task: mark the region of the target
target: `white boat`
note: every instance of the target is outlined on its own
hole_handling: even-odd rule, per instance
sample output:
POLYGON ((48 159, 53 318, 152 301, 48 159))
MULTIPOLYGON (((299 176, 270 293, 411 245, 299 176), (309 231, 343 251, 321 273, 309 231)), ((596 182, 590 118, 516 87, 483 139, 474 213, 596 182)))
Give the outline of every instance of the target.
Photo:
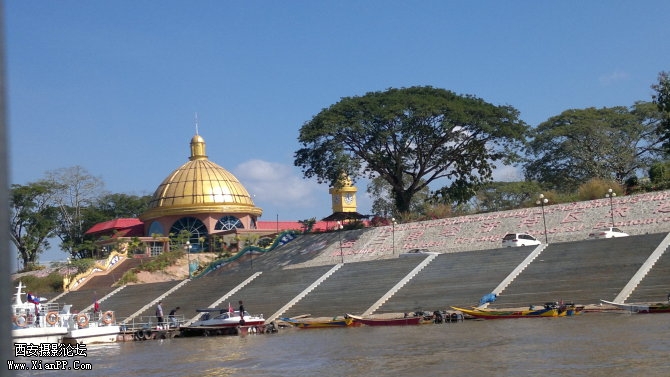
POLYGON ((15 343, 37 344, 44 343, 58 343, 68 331, 67 325, 61 319, 57 304, 52 304, 42 303, 43 299, 35 298, 29 300, 33 302, 23 302, 22 298, 23 292, 22 293, 23 286, 20 281, 15 296, 15 300, 12 306, 12 319, 13 325, 12 332, 12 336, 15 343))
POLYGON ((115 321, 114 314, 111 310, 101 314, 98 318, 94 320, 94 315, 87 313, 74 314, 70 312, 71 305, 64 305, 61 309, 59 304, 41 302, 46 300, 33 297, 29 294, 28 302, 22 302, 23 286, 19 281, 15 301, 12 306, 13 322, 12 335, 15 343, 37 344, 44 343, 83 343, 87 344, 116 342, 121 331, 119 326, 115 321))
POLYGON ((632 313, 670 313, 670 302, 654 303, 621 303, 608 301, 600 299, 600 301, 606 304, 614 306, 620 309, 628 311, 632 313))
POLYGON ((81 343, 85 344, 108 343, 112 343, 118 341, 121 331, 121 326, 115 322, 114 312, 110 311, 105 311, 96 319, 96 313, 79 313, 76 315, 70 315, 68 322, 68 332, 63 336, 62 343, 73 344, 81 343))
POLYGON ((258 316, 252 316, 246 311, 244 311, 243 316, 240 316, 240 312, 236 310, 216 309, 198 309, 195 311, 204 313, 199 320, 192 323, 190 327, 226 327, 249 326, 259 326, 264 325, 265 321, 262 315, 258 316))

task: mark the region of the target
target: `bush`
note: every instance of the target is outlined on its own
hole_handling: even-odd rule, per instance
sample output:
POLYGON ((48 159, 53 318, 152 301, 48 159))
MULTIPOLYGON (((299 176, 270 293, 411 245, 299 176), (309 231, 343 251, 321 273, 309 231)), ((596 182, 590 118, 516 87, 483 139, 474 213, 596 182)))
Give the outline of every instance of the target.
POLYGON ((594 178, 583 184, 579 188, 577 194, 578 200, 591 200, 604 198, 610 188, 618 195, 624 195, 624 188, 618 183, 614 181, 596 178, 594 178))
POLYGON ((183 257, 185 251, 177 250, 163 253, 154 258, 154 259, 135 268, 136 271, 145 271, 150 272, 161 271, 170 266, 174 265, 179 259, 183 257))
POLYGON ((24 292, 33 292, 35 295, 40 296, 47 295, 53 293, 59 293, 63 291, 63 275, 56 271, 53 271, 43 278, 35 275, 26 275, 19 278, 12 283, 17 286, 20 280, 25 287, 24 292))
POLYGON ((45 266, 40 265, 36 263, 27 263, 24 267, 22 271, 23 272, 39 271, 45 269, 45 266))
POLYGON ((649 176, 651 183, 656 185, 661 184, 670 180, 670 162, 657 162, 652 165, 649 170, 649 176))
POLYGON ((115 286, 121 286, 129 283, 133 283, 138 282, 138 278, 136 272, 132 270, 125 272, 124 274, 115 284, 115 286))
POLYGON ((71 267, 75 267, 77 271, 76 274, 83 273, 88 271, 92 268, 93 268, 96 262, 97 261, 91 258, 85 258, 83 259, 78 259, 72 260, 70 261, 70 265, 71 267))

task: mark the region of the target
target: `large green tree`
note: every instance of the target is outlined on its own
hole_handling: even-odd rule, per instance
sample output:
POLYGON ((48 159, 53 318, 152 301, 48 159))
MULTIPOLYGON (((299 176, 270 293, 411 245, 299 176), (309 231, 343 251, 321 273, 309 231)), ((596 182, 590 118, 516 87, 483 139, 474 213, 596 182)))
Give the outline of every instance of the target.
POLYGON ((298 139, 302 146, 295 154, 294 164, 301 168, 306 178, 316 177, 319 182, 326 182, 335 187, 341 185, 340 178, 344 171, 354 182, 357 177, 380 178, 389 183, 397 212, 409 211, 414 195, 433 183, 442 183, 447 189, 455 184, 460 193, 463 186, 477 185, 489 180, 497 162, 512 163, 517 156, 516 150, 522 145, 527 127, 518 117, 518 111, 510 106, 495 106, 471 95, 459 95, 447 90, 427 86, 396 89, 368 93, 363 96, 347 97, 319 113, 301 127, 298 139))
POLYGON ((480 188, 477 192, 476 199, 474 205, 477 212, 494 212, 515 209, 532 200, 537 197, 538 193, 543 192, 539 182, 521 181, 519 182, 491 182, 480 188))
POLYGON ((148 205, 151 199, 150 195, 141 196, 119 193, 104 193, 83 210, 83 219, 84 217, 83 228, 85 231, 89 229, 95 224, 106 221, 119 218, 137 218, 148 209, 148 205))
POLYGON ((39 181, 22 185, 13 184, 10 191, 10 238, 16 249, 25 269, 29 269, 33 265, 37 263, 40 254, 49 248, 49 239, 55 236, 58 228, 57 220, 59 211, 53 205, 53 198, 58 190, 50 181, 39 181))
POLYGON ((528 145, 527 155, 529 162, 524 165, 527 180, 539 181, 549 188, 565 192, 575 191, 582 183, 594 178, 613 179, 620 183, 646 169, 662 155, 661 138, 658 132, 658 127, 661 117, 657 107, 648 102, 639 102, 630 108, 622 106, 607 108, 593 108, 568 110, 543 122, 531 132, 531 140, 528 145))
POLYGON ((16 246, 25 266, 37 262, 38 255, 49 247, 49 238, 58 237, 62 241, 60 247, 74 258, 84 258, 93 257, 95 250, 94 239, 84 233, 97 223, 118 218, 132 218, 137 217, 146 210, 151 199, 149 195, 140 196, 102 192, 103 184, 99 178, 93 176, 79 166, 48 171, 43 180, 23 186, 19 185, 12 185, 12 220, 11 225, 12 241, 16 246))
MULTIPOLYGON (((395 207, 393 199, 392 189, 389 183, 380 177, 370 180, 366 191, 373 198, 372 207, 372 214, 380 217, 389 218, 397 217, 398 219, 402 218, 404 214, 395 212, 395 207)), ((419 215, 425 215, 426 208, 430 206, 430 191, 427 186, 414 195, 410 204, 409 212, 419 215)), ((406 175, 406 184, 409 184, 410 177, 406 175)))
MULTIPOLYGON (((90 204, 82 209, 82 213, 83 219, 82 228, 85 232, 93 226, 98 223, 119 218, 136 218, 147 209, 152 196, 148 195, 141 196, 119 193, 104 193, 90 204)), ((85 235, 85 242, 77 244, 73 246, 73 252, 75 257, 84 258, 95 257, 96 253, 94 242, 96 238, 89 235, 85 235)))
POLYGON ((59 210, 58 227, 57 235, 61 240, 61 249, 76 257, 78 253, 77 246, 84 243, 85 224, 84 213, 85 209, 91 206, 103 193, 104 184, 101 179, 92 175, 84 168, 79 166, 57 169, 46 173, 46 180, 52 183, 58 189, 53 199, 56 206, 59 210))
POLYGON ((670 73, 666 72, 660 72, 658 78, 658 82, 652 85, 652 89, 656 92, 652 97, 654 102, 657 106, 662 115, 662 121, 659 132, 663 134, 662 141, 663 141, 665 150, 670 154, 670 73))

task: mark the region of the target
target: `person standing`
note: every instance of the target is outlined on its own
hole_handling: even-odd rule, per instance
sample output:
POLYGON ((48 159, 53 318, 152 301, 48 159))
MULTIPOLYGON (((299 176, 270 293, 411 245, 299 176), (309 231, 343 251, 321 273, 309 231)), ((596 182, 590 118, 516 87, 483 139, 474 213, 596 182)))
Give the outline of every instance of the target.
POLYGON ((40 320, 40 309, 39 304, 35 304, 35 323, 36 327, 41 327, 40 320))
POLYGON ((181 308, 178 306, 176 307, 170 311, 168 317, 170 322, 175 328, 178 327, 178 324, 176 319, 175 318, 176 312, 181 308))
POLYGON ((94 314, 94 318, 99 318, 100 308, 100 307, 99 303, 97 299, 98 298, 94 299, 94 305, 93 310, 94 314))
POLYGON ((239 311, 240 321, 240 325, 244 325, 245 323, 244 317, 245 311, 243 303, 244 302, 240 300, 239 303, 239 311))
POLYGON ((162 301, 159 301, 156 307, 156 315, 159 327, 163 322, 164 320, 164 316, 162 306, 162 301))

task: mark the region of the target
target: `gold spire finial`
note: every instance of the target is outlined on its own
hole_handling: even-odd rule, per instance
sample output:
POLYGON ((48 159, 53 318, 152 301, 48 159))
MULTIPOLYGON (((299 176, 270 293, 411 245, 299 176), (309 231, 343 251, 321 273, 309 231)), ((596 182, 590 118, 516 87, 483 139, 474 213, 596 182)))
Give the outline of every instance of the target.
POLYGON ((190 143, 191 153, 189 160, 203 159, 207 159, 205 141, 198 133, 197 112, 196 115, 196 133, 193 137, 190 143))
POLYGON ((198 115, 196 111, 195 114, 195 134, 197 135, 199 134, 198 127, 198 115))

